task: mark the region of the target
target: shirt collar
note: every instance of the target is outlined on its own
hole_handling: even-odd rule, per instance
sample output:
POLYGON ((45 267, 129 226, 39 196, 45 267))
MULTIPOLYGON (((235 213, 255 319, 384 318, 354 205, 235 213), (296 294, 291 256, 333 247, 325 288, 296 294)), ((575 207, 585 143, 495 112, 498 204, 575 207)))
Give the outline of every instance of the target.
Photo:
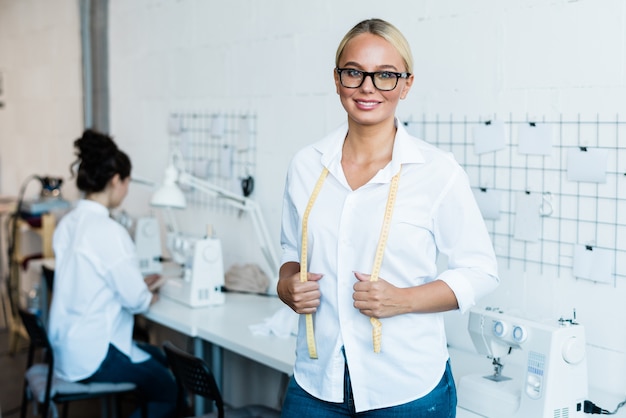
MULTIPOLYGON (((402 123, 395 117, 395 123, 397 130, 393 149, 392 160, 389 165, 375 176, 371 181, 378 182, 387 182, 399 171, 402 164, 408 164, 413 163, 418 164, 424 162, 424 157, 419 145, 419 140, 409 134, 402 123)), ((341 169, 342 146, 348 131, 348 123, 346 122, 312 146, 321 153, 320 163, 335 175, 337 175, 337 171, 341 169)))
POLYGON ((92 200, 84 199, 80 199, 77 203, 76 207, 94 212, 100 214, 104 215, 109 216, 109 210, 103 205, 99 203, 92 200))

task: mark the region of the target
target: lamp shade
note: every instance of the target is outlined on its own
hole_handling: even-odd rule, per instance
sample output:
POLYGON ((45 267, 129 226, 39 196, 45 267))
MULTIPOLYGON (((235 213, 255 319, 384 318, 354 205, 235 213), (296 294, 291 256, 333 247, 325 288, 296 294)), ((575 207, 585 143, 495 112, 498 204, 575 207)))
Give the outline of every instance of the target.
POLYGON ((181 209, 186 207, 186 199, 183 193, 177 185, 178 172, 175 167, 169 165, 166 170, 163 185, 153 194, 150 203, 153 206, 177 208, 181 209))

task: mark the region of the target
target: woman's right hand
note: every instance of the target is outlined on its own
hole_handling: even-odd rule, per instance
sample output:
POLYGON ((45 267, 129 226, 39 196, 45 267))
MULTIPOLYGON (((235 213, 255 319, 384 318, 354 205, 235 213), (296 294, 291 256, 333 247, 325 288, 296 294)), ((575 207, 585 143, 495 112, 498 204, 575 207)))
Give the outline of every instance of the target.
POLYGON ((153 292, 152 293, 152 297, 150 302, 150 306, 159 300, 159 295, 157 291, 153 292))
POLYGON ((321 294, 318 281, 324 276, 322 274, 314 273, 307 273, 307 282, 301 282, 300 278, 299 263, 285 263, 280 270, 280 278, 277 285, 277 292, 280 299, 293 310, 299 314, 310 314, 316 312, 317 308, 320 304, 320 300, 321 294))

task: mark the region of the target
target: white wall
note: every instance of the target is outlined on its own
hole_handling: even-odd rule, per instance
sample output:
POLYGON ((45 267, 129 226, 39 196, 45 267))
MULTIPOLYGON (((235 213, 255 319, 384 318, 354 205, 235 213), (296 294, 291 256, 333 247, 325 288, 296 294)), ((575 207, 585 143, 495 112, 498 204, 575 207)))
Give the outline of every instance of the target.
MULTIPOLYGON (((20 185, 32 174, 68 178, 70 164, 73 160, 72 140, 80 136, 82 129, 82 90, 79 15, 77 1, 9 0, 0 0, 0 76, 2 80, 2 91, 0 101, 5 104, 0 110, 0 194, 17 195, 20 185)), ((75 189, 72 184, 67 184, 62 188, 68 197, 75 196, 75 189)), ((39 193, 40 185, 28 183, 27 194, 39 193)))
MULTIPOLYGON (((626 94, 625 63, 626 3, 620 0, 582 1, 386 1, 232 1, 226 6, 216 1, 111 1, 111 128, 125 147, 138 156, 150 149, 150 158, 135 158, 137 169, 145 176, 158 179, 168 157, 167 114, 173 111, 234 111, 251 109, 258 114, 258 165, 255 197, 261 204, 272 235, 278 247, 280 207, 285 170, 294 151, 319 138, 346 118, 334 91, 332 75, 336 46, 345 32, 362 18, 383 17, 400 28, 413 46, 416 82, 407 100, 400 105, 399 116, 439 115, 475 118, 494 114, 552 118, 593 117, 599 114, 611 118, 623 111, 626 94)), ((578 319, 587 326, 591 384, 619 394, 626 391, 626 331, 606 326, 611 317, 626 318, 624 283, 618 282, 616 288, 538 274, 514 267, 502 270, 502 287, 483 303, 520 308, 533 315, 572 315, 572 306, 577 309, 578 319)), ((225 250, 232 257, 255 258, 237 246, 250 227, 233 222, 231 234, 223 235, 225 250)), ((451 345, 471 350, 463 318, 450 314, 451 345)), ((203 219, 196 214, 186 227, 202 229, 203 219)), ((145 202, 144 195, 132 204, 137 211, 145 202)), ((489 371, 488 360, 481 365, 489 371)))
MULTIPOLYGON (((439 114, 473 118, 494 114, 552 118, 562 114, 567 118, 624 115, 626 91, 626 3, 622 0, 489 0, 473 1, 455 0, 321 1, 237 0, 222 2, 203 0, 110 0, 110 46, 111 132, 133 160, 136 175, 159 180, 168 157, 167 114, 173 111, 254 111, 258 118, 258 157, 255 198, 260 203, 278 250, 280 207, 285 170, 294 151, 316 140, 346 118, 332 86, 332 71, 336 46, 345 32, 362 18, 383 17, 400 28, 412 44, 415 63, 416 84, 398 112, 401 117, 439 114)), ((78 11, 74 1, 0 0, 0 69, 7 68, 5 100, 8 106, 0 110, 0 192, 15 193, 20 180, 33 171, 54 170, 63 175, 71 158, 71 141, 80 132, 78 11), (18 111, 9 107, 23 102, 18 111)), ((569 314, 574 303, 587 332, 591 384, 616 394, 626 392, 626 331, 620 323, 626 316, 626 289, 620 279, 614 287, 528 272, 514 265, 502 271, 502 286, 483 303, 520 307, 530 313, 569 314)), ((222 236, 229 263, 257 258, 251 247, 242 252, 237 243, 250 232, 249 226, 232 219, 232 231, 222 236)), ((136 215, 148 211, 149 189, 134 185, 125 206, 136 215)), ((451 344, 471 350, 465 335, 464 321, 450 314, 451 344)), ((185 228, 203 230, 211 216, 180 219, 185 228)))

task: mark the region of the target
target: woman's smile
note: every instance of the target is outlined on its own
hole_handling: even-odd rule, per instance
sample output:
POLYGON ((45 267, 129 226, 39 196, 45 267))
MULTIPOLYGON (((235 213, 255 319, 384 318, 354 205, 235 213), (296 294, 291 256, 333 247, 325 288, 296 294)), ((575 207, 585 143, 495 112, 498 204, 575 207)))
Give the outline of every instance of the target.
POLYGON ((355 102, 358 108, 362 110, 370 110, 375 108, 381 103, 380 101, 368 100, 355 100, 355 102))

